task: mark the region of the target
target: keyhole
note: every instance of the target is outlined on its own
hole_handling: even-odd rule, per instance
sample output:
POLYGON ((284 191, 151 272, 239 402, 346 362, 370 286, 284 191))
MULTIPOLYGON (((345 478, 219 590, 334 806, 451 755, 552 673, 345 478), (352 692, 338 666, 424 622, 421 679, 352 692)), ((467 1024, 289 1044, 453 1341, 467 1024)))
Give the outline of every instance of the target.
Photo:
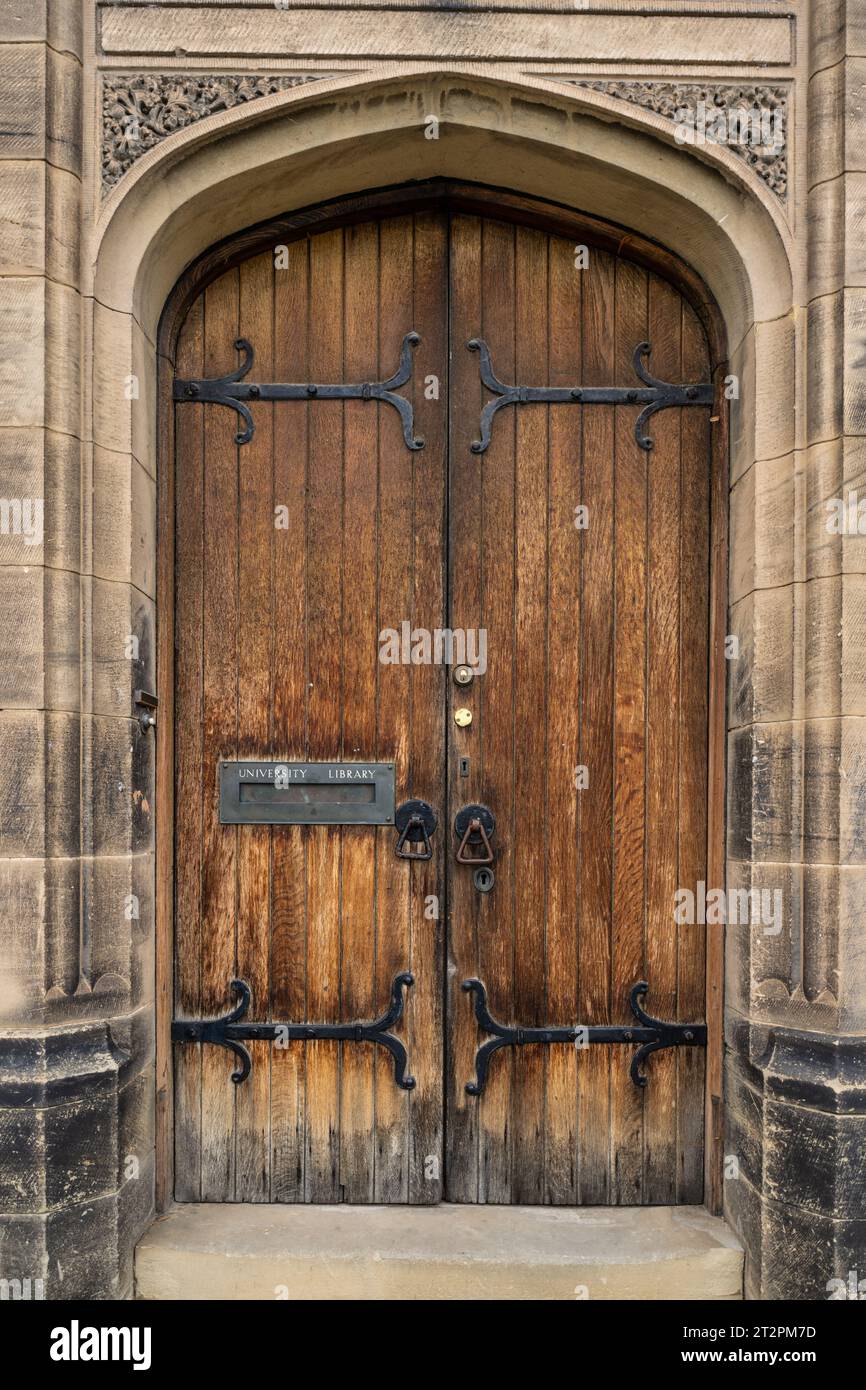
POLYGON ((494 885, 495 880, 493 871, 489 868, 485 867, 481 867, 475 870, 473 877, 474 885, 479 892, 486 893, 490 892, 494 885))

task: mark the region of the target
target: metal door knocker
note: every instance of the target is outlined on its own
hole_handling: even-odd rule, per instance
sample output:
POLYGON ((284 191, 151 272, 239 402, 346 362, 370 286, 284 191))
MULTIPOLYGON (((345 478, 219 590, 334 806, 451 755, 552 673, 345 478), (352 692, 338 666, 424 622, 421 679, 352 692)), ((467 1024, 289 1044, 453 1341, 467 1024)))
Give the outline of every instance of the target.
POLYGON ((459 842, 456 857, 458 863, 477 865, 484 865, 493 863, 494 855, 490 839, 495 830, 495 818, 489 808, 481 804, 470 804, 460 809, 455 817, 454 830, 459 842))
POLYGON ((438 821, 435 811, 427 802, 419 799, 411 799, 401 804, 397 809, 395 815, 395 826, 399 833, 395 853, 398 858, 413 860, 431 860, 433 851, 430 837, 435 831, 438 821))

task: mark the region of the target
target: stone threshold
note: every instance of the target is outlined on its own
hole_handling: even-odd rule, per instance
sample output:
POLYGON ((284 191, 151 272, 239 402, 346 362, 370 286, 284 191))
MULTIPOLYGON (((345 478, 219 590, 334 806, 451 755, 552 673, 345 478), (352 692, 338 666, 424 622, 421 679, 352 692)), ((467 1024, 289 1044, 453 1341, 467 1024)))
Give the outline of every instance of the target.
POLYGON ((728 1224, 699 1207, 588 1208, 479 1206, 444 1204, 429 1207, 332 1205, 178 1204, 156 1220, 138 1243, 135 1260, 137 1298, 145 1300, 273 1300, 306 1301, 377 1300, 741 1300, 744 1251, 728 1224))

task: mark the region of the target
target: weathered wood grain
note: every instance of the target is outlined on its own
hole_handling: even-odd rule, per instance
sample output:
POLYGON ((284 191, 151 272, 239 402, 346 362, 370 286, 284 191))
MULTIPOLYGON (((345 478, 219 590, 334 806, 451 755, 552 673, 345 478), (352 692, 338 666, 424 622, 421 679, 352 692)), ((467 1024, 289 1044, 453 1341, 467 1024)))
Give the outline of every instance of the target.
MULTIPOLYGON (((494 892, 482 897, 471 884, 472 869, 456 867, 453 872, 465 881, 465 889, 477 905, 477 961, 470 973, 496 982, 496 1010, 511 1018, 514 1007, 514 941, 515 847, 517 835, 513 757, 516 713, 513 624, 517 576, 515 565, 515 417, 502 419, 480 470, 481 495, 478 521, 481 535, 478 612, 465 621, 487 632, 487 670, 466 693, 466 703, 478 708, 477 734, 468 729, 463 741, 477 766, 481 794, 464 797, 457 781, 458 803, 474 798, 496 809, 496 886, 494 892)), ((487 218, 481 225, 479 277, 481 288, 481 332, 494 354, 498 372, 511 381, 515 368, 515 324, 516 228, 487 218)), ((512 1059, 501 1057, 480 1100, 479 1201, 511 1201, 512 1059)), ((455 453, 453 468, 472 470, 472 455, 455 453)), ((466 352, 470 368, 477 370, 477 358, 457 342, 454 350, 466 352)), ((453 566, 452 594, 456 595, 461 581, 460 571, 453 566)))
MULTIPOLYGON (((417 1085, 409 1107, 410 1141, 408 1197, 411 1202, 434 1203, 441 1199, 444 1181, 443 1128, 443 967, 446 918, 445 868, 449 849, 448 827, 445 823, 446 732, 444 718, 445 686, 450 674, 443 666, 429 665, 411 668, 412 730, 412 791, 435 807, 439 816, 432 861, 412 866, 409 911, 411 968, 418 982, 407 1009, 407 1038, 417 1085)), ((448 361, 447 291, 448 223, 443 212, 418 212, 414 218, 413 323, 421 337, 412 393, 419 431, 425 440, 424 452, 413 461, 413 623, 429 630, 446 627, 446 519, 447 439, 448 361), (439 381, 438 399, 428 399, 422 384, 434 375, 439 381)))
POLYGON ((648 977, 651 1014, 703 1018, 707 952, 703 926, 674 926, 673 891, 707 876, 710 539, 714 534, 708 421, 700 411, 663 412, 652 420, 653 453, 636 449, 633 408, 523 405, 499 412, 485 456, 470 454, 485 396, 467 339, 484 336, 500 379, 531 384, 630 384, 634 343, 651 338, 653 372, 668 380, 703 380, 709 369, 705 332, 675 286, 648 268, 593 246, 587 269, 576 267, 574 239, 540 225, 437 205, 314 228, 288 241, 288 269, 275 269, 272 246, 235 261, 192 302, 178 345, 178 372, 191 376, 232 370, 238 333, 254 341, 259 380, 369 381, 392 373, 406 332, 422 334, 408 386, 426 450, 409 456, 395 411, 360 401, 256 404, 254 441, 238 451, 232 412, 189 405, 176 410, 175 623, 176 1007, 193 1017, 226 1012, 229 980, 238 972, 253 988, 250 1018, 325 1021, 375 1017, 384 1007, 393 975, 410 968, 417 978, 399 1027, 418 1086, 410 1096, 394 1086, 392 1059, 373 1047, 325 1042, 253 1045, 253 1076, 239 1089, 228 1081, 233 1062, 217 1048, 175 1048, 175 1196, 180 1200, 408 1202, 609 1203, 700 1201, 703 1188, 704 1056, 696 1049, 654 1056, 645 1093, 629 1081, 630 1047, 529 1047, 497 1053, 481 1100, 465 1095, 481 1036, 461 980, 478 974, 500 1020, 523 1024, 630 1023, 630 986, 648 977), (220 757, 394 761, 398 797, 423 796, 441 815, 429 864, 397 861, 392 828, 219 826, 216 773, 220 757), (487 631, 487 672, 458 688, 444 666, 379 663, 378 632, 401 625, 487 631), (454 813, 469 800, 489 803, 497 818, 494 892, 478 894, 469 868, 455 864, 454 813), (474 711, 467 729, 453 723, 458 705, 474 711), (588 528, 574 526, 577 506, 588 508, 588 528))
MULTIPOLYGON (((710 476, 704 462, 708 455, 710 426, 706 412, 684 411, 681 422, 683 449, 681 555, 681 675, 683 714, 680 726, 680 779, 681 819, 679 884, 694 891, 697 880, 707 880, 708 732, 709 575, 711 552, 711 505, 710 476)), ((703 1196, 703 1098, 706 1058, 703 1049, 681 1049, 677 1056, 677 1115, 679 1162, 677 1201, 700 1202, 703 1196)), ((725 932, 722 926, 680 925, 678 932, 678 1016, 682 1019, 704 1019, 706 994, 705 967, 707 934, 725 932)), ((706 380, 710 371, 705 342, 692 309, 682 304, 683 362, 690 379, 706 380)))
MULTIPOLYGON (((649 1002, 656 1017, 675 1017, 677 993, 677 952, 672 907, 678 883, 678 848, 681 823, 692 809, 680 800, 679 739, 683 675, 680 658, 680 596, 681 466, 680 411, 660 412, 653 421, 654 448, 648 474, 647 525, 646 862, 646 977, 652 986, 649 1002)), ((676 1200, 676 1055, 666 1050, 653 1059, 652 1083, 644 1099, 644 1193, 648 1203, 669 1204, 676 1200)), ((652 277, 648 286, 648 340, 653 344, 652 370, 660 379, 682 381, 681 298, 672 287, 652 277)), ((699 601, 706 602, 704 588, 699 590, 699 601)))
MULTIPOLYGON (((272 404, 257 408, 255 433, 238 466, 237 535, 238 567, 238 758, 268 757, 272 750, 273 576, 273 546, 274 542, 272 404)), ((237 895, 238 973, 251 986, 253 1001, 251 1016, 267 1018, 270 992, 270 869, 272 828, 265 826, 242 826, 237 831, 237 895)), ((271 1044, 261 1041, 250 1046, 253 1065, 249 1081, 237 1090, 237 1143, 236 1200, 264 1201, 269 1199, 270 1102, 271 1044)), ((239 334, 255 344, 257 370, 263 379, 272 379, 274 361, 273 258, 266 253, 239 266, 239 334)))
MULTIPOLYGON (((309 757, 317 761, 338 756, 343 706, 343 405, 337 401, 322 401, 309 410, 309 455, 307 527, 307 713, 309 757)), ((342 834, 339 827, 325 826, 307 836, 308 971, 306 992, 310 1019, 332 1023, 340 1018, 340 893, 342 834)), ((313 1040, 306 1049, 307 1127, 306 1195, 308 1200, 333 1202, 339 1199, 339 1043, 313 1040)), ((318 236, 310 246, 310 319, 309 368, 311 380, 339 381, 343 372, 343 232, 339 229, 318 236)))
MULTIPOLYGON (((177 731, 174 750, 175 892, 174 1008, 179 1017, 201 1016, 201 941, 202 919, 201 882, 202 821, 202 617, 203 583, 202 523, 204 462, 204 406, 175 410, 176 481, 175 542, 176 584, 174 687, 174 713, 177 731)), ((175 1129, 175 1197, 182 1202, 201 1199, 201 1085, 202 1047, 196 1045, 174 1049, 175 1129)), ((198 298, 187 318, 178 344, 177 371, 190 376, 204 372, 204 296, 198 298)))
MULTIPOLYGON (((580 501, 587 509, 589 524, 581 539, 581 676, 579 694, 581 717, 580 764, 586 767, 590 784, 580 796, 578 959, 578 1021, 586 1025, 608 1021, 611 1015, 614 705, 614 560, 615 546, 614 439, 615 407, 602 406, 583 412, 582 482, 580 501)), ((578 1054, 578 1088, 579 1200, 585 1204, 606 1204, 610 1199, 610 1134, 612 1049, 587 1047, 578 1054)), ((590 386, 615 380, 615 337, 610 331, 610 313, 614 302, 615 260, 592 247, 589 272, 582 272, 582 379, 590 386)))
MULTIPOLYGON (((377 419, 364 402, 350 401, 344 405, 344 473, 345 513, 360 544, 344 543, 343 562, 345 576, 343 630, 345 660, 341 755, 351 761, 376 745, 377 676, 370 620, 376 609, 377 476, 371 462, 377 451, 377 419)), ((375 924, 376 876, 371 870, 371 830, 363 827, 345 827, 342 833, 342 1004, 346 1017, 371 1018, 377 1014, 374 961, 370 946, 375 924)), ((342 1048, 340 1189, 347 1201, 368 1202, 374 1198, 375 1152, 374 1050, 350 1045, 342 1048)), ((375 222, 345 229, 345 380, 372 380, 378 376, 377 339, 370 327, 378 324, 379 228, 375 222)))
MULTIPOLYGON (((273 409, 274 474, 274 507, 280 509, 281 526, 274 529, 274 599, 273 726, 274 754, 291 761, 307 758, 306 590, 308 561, 306 530, 308 459, 308 408, 300 406, 295 409, 273 409)), ((307 836, 302 826, 275 829, 272 836, 271 1017, 288 1021, 308 1018, 307 989, 307 836)), ((271 1062, 271 1201, 301 1201, 305 1190, 306 1128, 306 1044, 296 1040, 273 1050, 271 1062)), ((287 265, 274 274, 274 368, 276 380, 308 380, 309 306, 309 241, 299 240, 287 247, 287 265)))
MULTIPOLYGON (((238 560, 235 519, 237 506, 238 470, 235 418, 230 410, 204 410, 204 450, 202 528, 202 759, 199 793, 202 801, 201 1008, 203 1015, 220 1016, 231 1002, 229 985, 237 966, 237 829, 218 824, 217 762, 237 756, 238 560)), ((235 1194, 236 1087, 229 1080, 235 1061, 223 1048, 202 1047, 202 1200, 231 1201, 235 1194)), ((238 357, 233 345, 238 333, 238 271, 231 272, 206 290, 204 371, 207 376, 221 376, 234 369, 238 357)))
MULTIPOLYGON (((619 1023, 631 1022, 628 994, 634 982, 642 977, 645 944, 646 868, 646 547, 647 461, 633 440, 634 410, 617 406, 615 426, 614 510, 615 544, 613 887, 611 1019, 619 1023)), ((628 1077, 632 1048, 615 1045, 611 1050, 611 1201, 625 1206, 642 1202, 643 1096, 628 1077)), ((633 345, 647 337, 647 275, 642 269, 620 259, 616 265, 614 315, 616 380, 631 380, 633 345)))
MULTIPOLYGON (((454 724, 454 710, 467 704, 463 690, 449 680, 446 716, 448 748, 448 808, 443 827, 449 864, 447 936, 447 1065, 449 1106, 446 1130, 447 1151, 446 1190, 450 1201, 475 1202, 479 1199, 479 1105, 465 1093, 465 1083, 472 1079, 478 1036, 470 1000, 461 988, 461 981, 478 973, 478 919, 483 910, 471 882, 471 871, 464 872, 453 863, 456 850, 453 828, 455 814, 462 804, 483 800, 482 761, 468 731, 454 724), (470 758, 468 777, 459 776, 459 759, 470 758)), ((482 321, 481 260, 481 219, 458 213, 451 220, 450 270, 449 531, 448 551, 450 580, 449 615, 451 626, 465 630, 479 625, 481 607, 482 491, 484 470, 474 465, 469 443, 477 437, 482 398, 477 359, 464 345, 477 335, 482 321)))
MULTIPOLYGON (((580 813, 590 788, 578 790, 576 771, 583 762, 580 694, 582 621, 581 590, 581 545, 586 532, 576 527, 576 507, 582 503, 582 432, 586 411, 581 407, 551 407, 549 448, 547 658, 548 702, 547 737, 546 851, 548 943, 547 1018, 560 1025, 578 1021, 580 813)), ((544 1201, 554 1204, 574 1204, 578 1196, 578 1134, 577 1049, 558 1047, 550 1049, 547 1073, 546 1121, 549 1134, 545 1156, 544 1201)), ((556 386, 570 386, 581 377, 583 354, 582 331, 582 289, 587 271, 576 267, 573 245, 560 237, 549 243, 549 382, 556 386)))
MULTIPOLYGON (((547 866, 546 859, 548 767, 547 736, 553 714, 548 700, 547 629, 549 566, 548 476, 549 454, 547 409, 516 410, 515 559, 517 578, 512 636, 515 671, 514 797, 518 820, 515 830, 515 887, 513 933, 515 962, 514 1001, 516 1021, 542 1026, 547 1010, 547 866)), ((512 1202, 531 1203, 541 1202, 546 1142, 545 1097, 548 1050, 542 1046, 516 1050, 513 1064, 512 1139, 512 1202)), ((516 234, 516 296, 515 370, 517 380, 546 382, 548 376, 548 336, 546 314, 548 292, 547 235, 540 230, 518 227, 516 234)))

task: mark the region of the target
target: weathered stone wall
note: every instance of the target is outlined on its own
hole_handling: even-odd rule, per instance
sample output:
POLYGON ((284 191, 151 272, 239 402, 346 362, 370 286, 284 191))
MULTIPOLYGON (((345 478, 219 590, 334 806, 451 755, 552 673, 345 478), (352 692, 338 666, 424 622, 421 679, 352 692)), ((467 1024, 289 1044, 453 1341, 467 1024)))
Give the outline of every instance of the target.
POLYGON ((728 882, 783 892, 782 930, 728 927, 726 1212, 748 1248, 748 1291, 753 1297, 827 1297, 827 1280, 866 1274, 866 1203, 863 1178, 866 1016, 864 659, 860 640, 866 539, 827 532, 825 502, 864 485, 866 262, 864 258, 866 13, 860 0, 713 0, 686 15, 678 0, 506 0, 455 5, 369 1, 348 8, 239 0, 0 0, 1 498, 8 502, 0 544, 0 960, 0 1278, 43 1279, 46 1297, 126 1297, 131 1291, 131 1249, 153 1210, 153 961, 154 737, 135 720, 134 691, 154 688, 156 334, 160 308, 177 275, 210 243, 261 218, 345 192, 439 173, 502 184, 577 205, 661 239, 702 273, 723 310, 740 397, 732 403, 730 629, 741 641, 729 679, 728 882), (785 112, 784 150, 684 149, 673 140, 672 112, 699 103, 770 105, 785 112), (431 110, 442 117, 442 139, 426 142, 418 131, 431 110))
POLYGON ((88 305, 81 279, 82 207, 88 195, 82 146, 85 50, 81 6, 68 0, 19 0, 0 6, 0 100, 3 110, 0 158, 2 357, 0 496, 8 503, 0 543, 0 879, 2 886, 0 1042, 0 1276, 41 1281, 45 1297, 124 1297, 131 1292, 131 1247, 152 1208, 152 938, 147 755, 131 712, 132 687, 152 684, 152 558, 140 563, 144 526, 151 547, 153 500, 123 455, 91 449, 86 421, 88 305), (139 636, 139 661, 126 657, 130 635, 139 636))
MULTIPOLYGON (((804 292, 795 314, 801 378, 796 420, 732 490, 732 524, 737 539, 731 574, 732 629, 744 638, 745 659, 732 667, 729 700, 729 883, 783 890, 784 919, 778 935, 729 926, 726 992, 730 1052, 727 1059, 728 1151, 740 1161, 740 1179, 726 1183, 726 1208, 748 1247, 748 1292, 762 1297, 827 1298, 829 1279, 866 1288, 866 1080, 866 796, 866 650, 861 636, 866 602, 866 534, 833 534, 827 502, 863 492, 866 476, 865 259, 866 9, 854 0, 816 0, 799 32, 808 67, 800 86, 804 167, 793 211, 799 248, 807 252, 804 292)), ((777 360, 778 374, 797 369, 786 349, 777 360)))

